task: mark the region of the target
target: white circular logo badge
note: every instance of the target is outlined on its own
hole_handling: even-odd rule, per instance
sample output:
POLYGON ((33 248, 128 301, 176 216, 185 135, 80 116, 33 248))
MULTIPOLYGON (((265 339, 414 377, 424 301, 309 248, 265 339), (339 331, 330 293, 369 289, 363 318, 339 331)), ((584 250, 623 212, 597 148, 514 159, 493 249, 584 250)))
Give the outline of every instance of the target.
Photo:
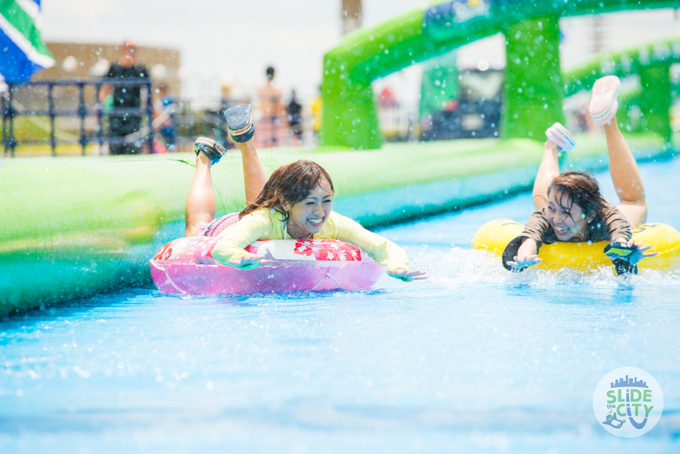
POLYGON ((593 408, 596 417, 601 426, 614 435, 627 438, 638 437, 650 431, 658 422, 662 416, 664 402, 661 387, 652 375, 641 369, 633 367, 623 367, 614 370, 605 375, 597 385, 593 398, 593 408))

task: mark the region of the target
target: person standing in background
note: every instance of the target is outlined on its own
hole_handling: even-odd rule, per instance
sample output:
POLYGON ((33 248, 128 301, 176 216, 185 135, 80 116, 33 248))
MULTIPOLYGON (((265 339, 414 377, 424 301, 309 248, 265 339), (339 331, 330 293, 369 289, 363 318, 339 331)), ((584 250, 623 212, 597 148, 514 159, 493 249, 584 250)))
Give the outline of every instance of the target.
POLYGON ((313 121, 312 128, 315 136, 318 140, 318 135, 321 129, 322 110, 323 104, 321 94, 321 86, 319 86, 319 92, 312 102, 310 106, 312 114, 313 121))
POLYGON ((259 147, 277 147, 281 145, 280 135, 280 129, 284 127, 283 119, 285 115, 285 110, 282 103, 282 97, 281 90, 273 85, 275 73, 275 69, 271 66, 266 69, 266 76, 267 80, 266 84, 260 87, 259 92, 261 117, 257 128, 256 141, 259 147))
POLYGON ((302 105, 297 102, 295 90, 291 90, 291 99, 287 107, 287 118, 290 130, 290 145, 297 146, 302 143, 302 105))
POLYGON ((177 105, 174 97, 169 94, 167 86, 162 82, 158 87, 156 97, 154 104, 154 128, 160 132, 168 151, 175 152, 175 123, 174 114, 177 105))
MULTIPOLYGON (((142 137, 133 137, 133 141, 126 137, 134 134, 141 130, 142 120, 140 113, 114 113, 109 116, 110 126, 108 136, 110 140, 109 147, 110 155, 131 154, 137 154, 141 152, 142 142, 142 137)), ((137 47, 133 40, 126 40, 121 47, 121 55, 118 61, 111 66, 106 76, 107 79, 129 79, 149 77, 146 67, 137 63, 137 47)), ((141 86, 134 84, 129 85, 113 85, 113 108, 141 108, 141 86)), ((99 102, 104 105, 106 97, 112 92, 112 85, 106 83, 99 92, 99 102)))

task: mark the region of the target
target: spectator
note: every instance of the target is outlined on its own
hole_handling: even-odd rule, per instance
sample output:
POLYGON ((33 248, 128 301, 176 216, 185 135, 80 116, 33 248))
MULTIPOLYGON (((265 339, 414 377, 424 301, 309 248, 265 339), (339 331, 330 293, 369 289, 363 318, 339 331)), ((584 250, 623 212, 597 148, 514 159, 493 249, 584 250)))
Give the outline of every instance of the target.
POLYGON ((266 69, 267 82, 259 90, 261 118, 258 127, 258 133, 256 137, 259 146, 266 147, 280 146, 280 130, 284 125, 282 119, 285 113, 281 99, 282 99, 281 90, 273 85, 275 73, 275 69, 271 66, 266 69))
POLYGON ((311 105, 311 109, 313 120, 313 126, 312 124, 314 134, 318 137, 319 132, 321 128, 322 110, 323 103, 322 102, 321 91, 321 87, 319 87, 319 93, 312 101, 311 105))
MULTIPOLYGON (((139 113, 114 113, 109 116, 110 125, 109 132, 110 142, 109 146, 110 154, 115 155, 140 153, 143 139, 136 134, 141 130, 142 118, 139 113)), ((149 76, 145 66, 137 63, 137 45, 131 40, 126 40, 121 48, 121 56, 117 63, 112 64, 105 78, 120 79, 145 78, 149 76)), ((113 85, 113 108, 141 108, 141 86, 136 84, 129 85, 113 85)), ((99 102, 104 104, 106 97, 110 94, 112 85, 106 83, 99 92, 99 102)))
POLYGON ((296 101, 296 90, 291 90, 291 99, 287 107, 287 118, 290 130, 291 138, 291 145, 300 145, 302 141, 302 105, 296 101))
POLYGON ((168 89, 166 85, 162 83, 158 86, 156 100, 154 104, 154 128, 159 131, 169 152, 175 152, 175 125, 174 114, 177 105, 174 97, 168 93, 168 89))

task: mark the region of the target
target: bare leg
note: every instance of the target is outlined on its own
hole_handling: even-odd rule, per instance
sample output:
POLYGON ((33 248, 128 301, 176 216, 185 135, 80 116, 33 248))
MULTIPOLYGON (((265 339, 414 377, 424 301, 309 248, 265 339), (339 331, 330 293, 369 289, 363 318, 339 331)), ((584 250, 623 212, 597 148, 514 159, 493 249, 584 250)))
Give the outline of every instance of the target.
POLYGON ((647 207, 644 189, 636 161, 618 126, 616 119, 604 125, 608 151, 610 172, 620 203, 618 207, 629 219, 633 226, 637 227, 646 221, 647 213, 647 207))
POLYGON ((559 175, 558 148, 552 141, 549 140, 544 143, 544 154, 536 176, 532 192, 534 204, 537 211, 540 210, 547 205, 547 194, 548 188, 553 179, 559 175))
POLYGON ((244 176, 245 193, 247 202, 254 202, 264 187, 267 180, 267 176, 260 161, 255 146, 253 138, 245 143, 236 143, 242 154, 242 161, 244 176))
POLYGON ((216 211, 216 202, 212 184, 211 171, 211 160, 202 153, 198 153, 196 163, 196 168, 187 199, 185 213, 185 218, 186 222, 185 233, 186 237, 196 236, 198 226, 202 223, 208 223, 214 220, 216 211))

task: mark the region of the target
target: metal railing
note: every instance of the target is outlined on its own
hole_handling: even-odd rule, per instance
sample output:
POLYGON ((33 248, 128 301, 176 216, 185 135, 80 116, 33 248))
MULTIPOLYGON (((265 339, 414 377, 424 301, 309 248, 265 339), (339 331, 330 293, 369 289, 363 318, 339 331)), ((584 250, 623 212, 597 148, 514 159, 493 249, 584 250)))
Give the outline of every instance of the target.
POLYGON ((57 144, 80 144, 83 156, 89 143, 98 143, 101 147, 104 143, 115 144, 129 143, 131 139, 125 136, 115 137, 105 136, 103 125, 105 117, 115 115, 127 115, 147 118, 147 132, 139 131, 135 140, 145 140, 151 150, 153 142, 152 119, 153 115, 151 78, 111 79, 106 78, 93 80, 83 79, 40 81, 21 83, 7 83, 8 89, 1 98, 2 105, 4 154, 14 157, 16 148, 20 144, 50 144, 52 156, 56 156, 57 144), (143 107, 124 108, 120 107, 105 108, 99 101, 101 90, 104 85, 134 87, 146 87, 145 103, 143 107), (49 116, 49 139, 26 139, 18 140, 15 135, 15 118, 21 116, 49 116), (17 107, 16 92, 21 89, 33 89, 46 86, 47 109, 41 109, 17 107), (79 133, 77 139, 57 138, 55 123, 56 119, 63 116, 79 118, 79 133), (54 93, 55 87, 69 87, 77 87, 77 108, 57 108, 54 93), (95 87, 94 102, 86 103, 85 91, 86 87, 95 87), (96 117, 96 124, 92 131, 87 131, 86 122, 88 117, 96 117))
MULTIPOLYGON (((151 78, 136 79, 85 79, 42 81, 18 84, 8 84, 9 90, 0 95, 3 124, 2 132, 5 156, 14 156, 18 145, 49 144, 52 156, 57 156, 57 146, 63 144, 79 144, 85 156, 87 146, 94 143, 99 145, 101 154, 106 152, 103 146, 143 141, 148 145, 148 153, 157 152, 156 145, 164 143, 161 136, 155 144, 154 137, 162 123, 161 115, 171 119, 175 147, 166 148, 170 151, 190 151, 196 137, 202 135, 212 136, 229 148, 234 145, 228 140, 227 126, 223 111, 242 101, 236 99, 218 98, 210 100, 209 107, 198 107, 189 99, 175 99, 173 109, 155 113, 151 78), (127 108, 104 107, 98 100, 104 85, 119 86, 145 86, 140 100, 143 107, 127 108), (125 137, 112 137, 107 125, 111 117, 127 115, 145 118, 140 130, 125 137), (15 121, 20 116, 32 117, 28 125, 39 125, 42 131, 30 131, 21 138, 17 138, 15 121), (62 117, 71 117, 71 127, 63 127, 66 122, 62 117), (70 90, 63 94, 57 90, 70 90)), ((388 141, 436 140, 469 137, 494 137, 499 124, 485 108, 493 108, 497 114, 498 105, 481 105, 469 110, 463 102, 456 111, 418 119, 418 100, 407 100, 389 108, 379 107, 380 129, 388 141)), ((316 144, 318 139, 313 128, 314 120, 308 98, 299 100, 305 107, 302 112, 302 133, 296 135, 288 124, 288 118, 282 114, 276 116, 257 114, 261 106, 255 103, 256 139, 258 147, 294 146, 316 144)))

